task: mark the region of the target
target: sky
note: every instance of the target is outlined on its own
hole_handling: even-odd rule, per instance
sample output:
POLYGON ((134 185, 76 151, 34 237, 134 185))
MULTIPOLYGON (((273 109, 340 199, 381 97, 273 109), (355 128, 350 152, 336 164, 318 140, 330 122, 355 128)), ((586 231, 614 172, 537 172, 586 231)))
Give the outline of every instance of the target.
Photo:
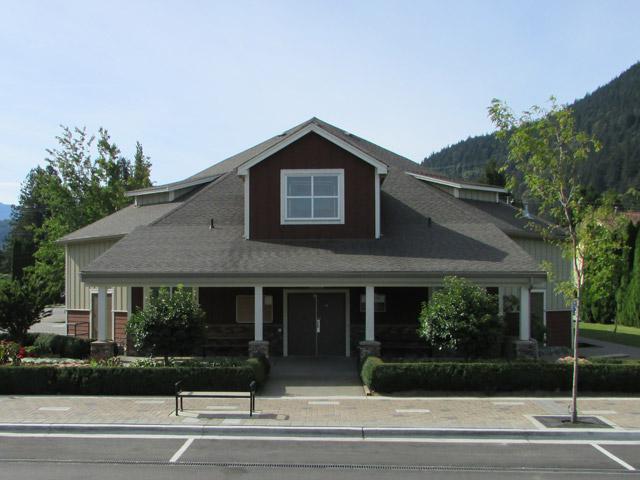
POLYGON ((565 104, 610 81, 640 59, 640 4, 637 0, 471 1, 215 1, 62 1, 0 0, 0 203, 16 203, 20 184, 31 168, 45 163, 46 149, 55 147, 60 125, 86 127, 92 133, 105 126, 125 155, 132 157, 138 140, 152 160, 152 180, 157 184, 179 180, 314 116, 417 161, 454 142, 493 130, 486 109, 493 97, 505 100, 516 110, 544 102, 552 94, 565 104))

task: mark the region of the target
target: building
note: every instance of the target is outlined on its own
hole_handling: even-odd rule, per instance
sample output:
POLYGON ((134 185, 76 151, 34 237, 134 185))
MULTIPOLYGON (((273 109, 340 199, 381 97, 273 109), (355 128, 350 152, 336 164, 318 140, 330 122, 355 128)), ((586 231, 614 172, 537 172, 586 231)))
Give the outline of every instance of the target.
POLYGON ((124 327, 129 317, 158 287, 190 287, 207 315, 207 348, 216 353, 262 352, 272 355, 353 355, 357 350, 401 352, 421 347, 416 332, 419 308, 449 274, 465 277, 500 294, 500 305, 516 315, 512 329, 520 349, 531 348, 531 314, 545 316, 545 310, 561 310, 539 260, 546 259, 562 263, 554 250, 528 229, 513 207, 503 202, 504 189, 436 177, 416 163, 318 119, 314 118, 179 182, 129 192, 134 204, 62 238, 66 253, 66 301, 68 334, 98 338, 95 349, 110 348, 112 341, 127 349, 124 327))

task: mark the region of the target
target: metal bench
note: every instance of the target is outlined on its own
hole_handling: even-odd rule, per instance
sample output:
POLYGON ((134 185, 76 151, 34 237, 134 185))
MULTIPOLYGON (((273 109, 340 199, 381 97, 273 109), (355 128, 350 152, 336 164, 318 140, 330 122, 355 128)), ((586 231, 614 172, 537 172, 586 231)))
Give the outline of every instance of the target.
POLYGON ((249 407, 250 416, 252 416, 255 409, 255 400, 256 382, 251 380, 248 391, 186 391, 181 389, 182 380, 175 383, 175 396, 176 416, 179 416, 179 411, 183 411, 183 400, 185 397, 194 398, 247 398, 250 402, 250 409, 249 407))

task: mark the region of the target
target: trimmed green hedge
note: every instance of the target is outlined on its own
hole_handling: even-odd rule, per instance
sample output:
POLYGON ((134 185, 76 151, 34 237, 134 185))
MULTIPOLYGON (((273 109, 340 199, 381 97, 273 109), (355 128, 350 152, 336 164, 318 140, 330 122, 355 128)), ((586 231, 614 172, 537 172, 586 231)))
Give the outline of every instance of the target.
MULTIPOLYGON (((386 393, 415 390, 434 391, 467 391, 491 393, 496 392, 533 391, 567 392, 571 389, 572 379, 572 366, 565 364, 534 362, 412 362, 387 363, 376 357, 368 357, 362 365, 361 376, 363 381, 371 390, 386 393)), ((579 390, 591 392, 636 393, 640 392, 640 365, 610 364, 592 364, 579 367, 579 390)))
POLYGON ((22 366, 18 367, 0 366, 0 394, 44 394, 93 395, 170 395, 174 393, 174 384, 182 379, 184 389, 231 390, 246 390, 253 379, 260 386, 264 385, 267 375, 264 363, 259 360, 250 359, 242 366, 196 367, 159 367, 149 368, 127 367, 84 367, 22 366))

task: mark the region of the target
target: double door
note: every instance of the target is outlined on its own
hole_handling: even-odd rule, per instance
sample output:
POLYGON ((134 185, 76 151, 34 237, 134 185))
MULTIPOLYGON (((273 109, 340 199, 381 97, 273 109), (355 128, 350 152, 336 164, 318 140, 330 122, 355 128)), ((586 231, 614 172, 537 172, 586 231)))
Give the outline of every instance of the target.
POLYGON ((289 292, 287 299, 288 341, 288 354, 306 356, 345 356, 346 348, 346 324, 345 313, 346 301, 344 293, 323 293, 289 292))

